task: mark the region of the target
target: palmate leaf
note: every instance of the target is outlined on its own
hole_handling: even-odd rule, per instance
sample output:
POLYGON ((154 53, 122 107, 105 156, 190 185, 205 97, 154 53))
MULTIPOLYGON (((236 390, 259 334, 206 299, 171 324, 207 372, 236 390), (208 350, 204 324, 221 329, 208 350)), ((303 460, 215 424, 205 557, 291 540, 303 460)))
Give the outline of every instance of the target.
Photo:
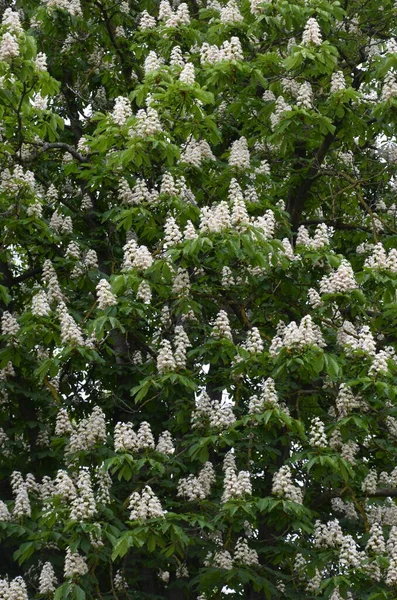
POLYGON ((33 600, 43 597, 41 571, 47 562, 54 568, 54 599, 211 600, 293 600, 311 598, 366 600, 394 597, 395 458, 397 449, 396 364, 396 146, 395 9, 391 3, 348 3, 320 0, 314 8, 299 2, 243 0, 214 4, 91 1, 38 3, 18 0, 0 11, 1 222, 0 297, 0 588, 27 586, 17 597, 33 600), (75 553, 76 571, 65 578, 65 554, 75 553), (108 281, 117 303, 101 296, 101 279, 108 281), (377 555, 367 541, 382 534, 377 555), (323 277, 334 282, 330 293, 324 293, 323 277))

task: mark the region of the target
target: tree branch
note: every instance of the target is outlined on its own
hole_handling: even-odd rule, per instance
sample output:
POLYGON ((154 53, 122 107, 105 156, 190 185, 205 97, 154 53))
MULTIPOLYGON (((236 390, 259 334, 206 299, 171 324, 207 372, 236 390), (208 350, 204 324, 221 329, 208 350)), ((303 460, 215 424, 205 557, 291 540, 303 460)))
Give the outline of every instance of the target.
POLYGON ((66 143, 62 142, 43 143, 35 142, 26 142, 32 145, 41 148, 42 152, 46 152, 48 150, 55 149, 59 149, 64 150, 69 153, 80 162, 84 163, 88 162, 89 158, 83 156, 72 146, 66 143))

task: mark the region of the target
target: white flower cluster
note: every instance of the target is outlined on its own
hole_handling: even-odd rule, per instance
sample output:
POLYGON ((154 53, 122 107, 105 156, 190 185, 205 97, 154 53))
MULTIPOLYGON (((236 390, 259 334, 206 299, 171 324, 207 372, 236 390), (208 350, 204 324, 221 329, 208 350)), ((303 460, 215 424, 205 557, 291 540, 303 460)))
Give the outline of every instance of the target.
POLYGON ((16 34, 19 34, 23 32, 23 29, 21 25, 19 13, 11 9, 13 8, 8 8, 4 11, 1 23, 3 27, 4 25, 9 30, 16 34))
POLYGON ((17 38, 9 32, 3 34, 0 40, 0 61, 10 61, 14 58, 18 57, 20 52, 17 38))
POLYGON ((397 420, 396 418, 391 416, 387 416, 385 420, 386 426, 389 432, 392 437, 397 438, 397 420))
POLYGON ((50 304, 54 303, 56 304, 63 301, 63 295, 60 288, 56 272, 50 260, 46 259, 43 265, 43 283, 47 285, 47 299, 50 304))
POLYGON ((260 414, 267 408, 279 408, 278 396, 275 387, 275 381, 271 378, 267 378, 263 384, 262 392, 259 396, 255 395, 250 398, 248 409, 249 414, 260 414))
POLYGON ((190 138, 190 139, 184 148, 181 153, 180 162, 190 164, 198 168, 200 168, 203 161, 206 160, 216 160, 214 155, 207 141, 205 140, 196 141, 194 138, 190 138))
POLYGON ((111 285, 109 283, 106 279, 101 279, 97 285, 96 288, 98 307, 99 310, 104 310, 109 307, 113 306, 117 304, 117 298, 111 289, 111 285))
POLYGON ((309 288, 308 290, 308 294, 307 303, 315 309, 321 307, 323 304, 320 294, 314 289, 313 288, 309 288))
POLYGON ((1 334, 9 336, 15 339, 19 331, 20 327, 18 323, 16 318, 8 311, 4 311, 1 318, 1 334))
POLYGON ((272 485, 272 493, 277 496, 300 504, 303 504, 303 492, 301 488, 293 484, 291 471, 289 465, 283 465, 279 470, 274 473, 272 485))
POLYGON ((76 483, 76 495, 71 504, 71 510, 70 517, 72 521, 81 521, 89 519, 96 514, 96 504, 92 487, 91 479, 89 471, 87 467, 82 467, 79 471, 78 477, 76 483))
POLYGON ((311 578, 309 580, 306 587, 306 591, 317 594, 318 590, 320 589, 321 583, 322 580, 320 571, 319 571, 316 567, 314 576, 311 578))
POLYGON ((145 75, 147 75, 158 70, 161 66, 163 61, 157 55, 155 51, 150 51, 147 56, 144 62, 144 69, 145 75))
POLYGON ((371 469, 363 480, 361 486, 362 491, 367 493, 370 494, 375 494, 377 489, 378 477, 377 473, 375 469, 371 469))
POLYGON ((397 96, 397 80, 395 74, 390 70, 385 77, 383 86, 381 94, 381 101, 387 101, 397 96))
POLYGON ((164 227, 164 236, 163 243, 165 248, 172 247, 178 244, 182 240, 183 236, 181 231, 179 227, 176 222, 175 217, 169 216, 166 220, 164 227))
POLYGON ((164 21, 167 27, 177 27, 181 25, 188 25, 190 22, 190 18, 188 6, 186 3, 180 3, 177 7, 175 11, 172 9, 170 4, 168 0, 161 0, 159 8, 159 12, 158 19, 164 21))
POLYGON ((19 519, 25 516, 31 516, 31 506, 28 494, 29 491, 35 491, 35 483, 33 477, 33 482, 29 482, 29 473, 24 482, 24 480, 21 473, 17 471, 13 471, 11 478, 11 485, 15 500, 14 507, 12 513, 12 517, 19 519))
POLYGON ((161 344, 160 349, 157 358, 157 370, 160 374, 164 374, 170 371, 174 371, 176 368, 176 363, 172 349, 171 343, 165 339, 160 342, 161 344))
POLYGON ((246 566, 252 566, 259 565, 259 561, 257 552, 253 549, 249 547, 247 540, 243 538, 239 538, 236 544, 233 559, 235 563, 246 566))
POLYGON ((218 232, 231 227, 231 218, 228 205, 224 200, 219 203, 210 207, 206 206, 201 208, 200 215, 200 230, 202 233, 209 232, 218 232))
POLYGON ((252 486, 249 472, 244 470, 240 471, 237 471, 234 455, 229 451, 226 455, 223 464, 223 469, 225 473, 223 485, 223 492, 221 502, 224 503, 232 499, 237 499, 252 494, 252 486))
POLYGON ((158 498, 153 492, 150 486, 145 486, 141 494, 138 492, 133 492, 130 497, 128 507, 131 512, 129 518, 131 520, 138 520, 143 521, 149 518, 159 518, 164 517, 164 512, 161 506, 161 504, 158 498))
POLYGON ((128 584, 121 570, 118 570, 115 575, 113 581, 115 590, 119 592, 125 592, 128 588, 128 584))
POLYGON ((73 552, 69 546, 66 551, 65 561, 64 568, 64 574, 65 578, 72 578, 79 577, 85 575, 88 571, 88 566, 85 558, 77 552, 73 552))
POLYGON ((185 62, 182 51, 181 46, 177 45, 172 48, 170 56, 170 66, 173 67, 177 67, 180 69, 184 67, 185 66, 185 62))
POLYGON ((364 553, 359 551, 358 547, 356 542, 352 536, 348 534, 343 536, 342 542, 340 546, 339 561, 339 565, 342 570, 359 567, 365 558, 364 553))
POLYGON ((29 600, 26 585, 22 577, 18 576, 9 582, 7 579, 0 579, 0 596, 1 600, 29 600))
POLYGON ((340 385, 338 394, 336 400, 336 407, 338 416, 338 420, 344 418, 354 410, 357 409, 365 409, 366 407, 365 403, 362 401, 360 397, 354 395, 350 387, 343 383, 340 385))
POLYGON ((376 344, 373 336, 368 326, 364 325, 358 331, 350 321, 344 321, 337 334, 337 340, 340 345, 344 347, 348 356, 352 355, 356 351, 361 351, 373 357, 376 357, 376 344))
POLYGON ((126 179, 122 178, 120 181, 118 191, 120 200, 124 203, 132 205, 138 205, 144 202, 154 203, 158 200, 159 192, 154 188, 149 190, 145 181, 141 179, 137 179, 133 188, 131 189, 126 179))
POLYGON ((149 304, 151 303, 152 295, 151 287, 150 287, 149 283, 145 281, 141 281, 141 282, 138 287, 136 297, 140 300, 145 304, 149 304))
POLYGON ((334 233, 334 229, 330 227, 323 223, 321 223, 316 227, 313 238, 310 235, 306 227, 302 225, 298 228, 296 243, 297 246, 304 246, 310 249, 315 250, 321 249, 330 245, 332 237, 334 233))
POLYGON ((80 2, 79 0, 45 0, 45 4, 50 8, 57 8, 61 10, 64 10, 68 12, 73 16, 82 16, 82 12, 80 2))
POLYGON ((252 14, 258 16, 256 15, 260 15, 263 11, 263 6, 266 0, 250 0, 250 9, 252 14))
POLYGON ((35 180, 34 173, 28 170, 24 171, 21 165, 14 165, 13 175, 7 168, 3 170, 0 176, 0 189, 5 192, 9 192, 11 194, 16 194, 20 191, 26 190, 33 192, 35 188, 35 180))
POLYGON ((132 115, 132 111, 131 104, 128 98, 120 96, 115 99, 115 105, 111 116, 114 122, 118 125, 123 126, 132 115))
POLYGON ((330 92, 331 94, 336 93, 345 89, 346 89, 346 84, 344 75, 343 71, 338 71, 334 73, 333 73, 331 77, 331 83, 330 92))
MULTIPOLYGON (((370 524, 377 523, 387 526, 392 526, 397 524, 397 507, 391 499, 387 499, 386 502, 381 505, 379 504, 370 504, 368 500, 365 507, 366 515, 370 524)), ((391 479, 389 485, 392 487, 396 487, 396 478, 391 479)))
POLYGON ((355 278, 353 269, 349 261, 343 259, 336 271, 327 276, 323 276, 319 284, 321 294, 343 293, 351 291, 358 288, 358 285, 355 278))
POLYGON ((342 499, 337 497, 331 499, 331 503, 332 509, 336 512, 344 513, 343 514, 347 519, 354 520, 358 520, 358 515, 353 502, 349 501, 344 502, 342 499))
POLYGON ((264 346, 258 327, 252 327, 248 332, 246 341, 244 345, 245 349, 252 354, 255 354, 263 352, 264 346))
POLYGON ((179 267, 175 276, 174 277, 172 287, 172 293, 179 297, 188 297, 190 290, 190 283, 189 274, 187 270, 179 267))
POLYGON ((221 61, 240 61, 244 59, 241 43, 238 37, 234 36, 229 41, 225 40, 219 48, 216 44, 211 45, 206 42, 203 43, 200 49, 200 58, 201 64, 215 64, 221 61))
POLYGON ((391 586, 395 586, 397 583, 397 526, 393 525, 391 528, 386 546, 387 553, 389 558, 389 564, 385 579, 386 585, 391 586))
POLYGON ((210 567, 214 567, 226 570, 231 570, 233 567, 233 562, 232 557, 229 551, 225 550, 220 550, 214 553, 208 553, 204 561, 204 566, 210 567))
POLYGON ((11 515, 7 506, 3 501, 0 501, 0 522, 7 522, 11 520, 11 515))
POLYGON ((229 403, 220 401, 216 399, 211 401, 211 400, 205 390, 196 399, 196 405, 191 417, 192 428, 198 428, 208 426, 220 430, 227 429, 235 422, 236 418, 233 412, 232 407, 229 403))
POLYGON ((197 477, 190 475, 186 478, 179 479, 177 496, 183 497, 190 501, 201 500, 207 498, 211 489, 211 485, 214 483, 216 478, 213 466, 211 462, 207 461, 199 473, 197 477))
POLYGON ((259 565, 258 553, 253 549, 249 547, 247 540, 243 538, 238 538, 235 547, 233 557, 228 550, 223 549, 207 555, 204 562, 204 566, 211 566, 227 570, 231 570, 234 564, 242 566, 254 566, 259 565))
POLYGON ((180 71, 179 80, 182 82, 190 86, 192 86, 195 82, 195 69, 193 64, 189 62, 183 66, 183 68, 181 72, 180 71))
POLYGON ((314 417, 309 431, 309 437, 308 441, 309 445, 315 448, 326 448, 328 445, 327 437, 326 437, 324 424, 318 417, 314 417))
POLYGON ((229 166, 235 167, 239 169, 245 169, 250 168, 250 154, 246 138, 243 136, 236 140, 232 144, 228 161, 229 166))
POLYGON ((338 520, 336 519, 325 524, 322 524, 318 519, 315 523, 314 532, 314 546, 317 548, 331 548, 336 547, 341 545, 343 541, 343 532, 340 525, 338 520))
MULTIPOLYGON (((115 426, 114 433, 114 446, 116 452, 125 451, 136 451, 155 448, 155 442, 149 422, 144 421, 140 425, 136 434, 133 428, 133 424, 129 422, 127 423, 118 422, 115 426)), ((174 447, 171 435, 168 431, 164 431, 160 436, 156 448, 157 451, 166 454, 172 454, 174 451, 174 447)))
POLYGON ((243 17, 238 7, 236 0, 229 0, 227 4, 221 8, 220 13, 220 22, 224 24, 229 24, 238 23, 243 21, 243 17))
POLYGON ((290 349, 301 349, 309 345, 314 345, 322 348, 326 345, 320 329, 312 320, 311 315, 307 315, 303 317, 299 326, 293 321, 286 326, 283 324, 278 327, 277 335, 273 338, 269 350, 269 354, 275 358, 283 347, 290 349))
POLYGON ((82 346, 86 345, 81 329, 73 318, 69 313, 65 304, 62 300, 57 307, 58 317, 60 322, 61 336, 61 342, 63 345, 82 346))
POLYGON ((278 96, 275 102, 274 111, 270 115, 270 124, 273 131, 283 118, 284 114, 285 113, 292 110, 292 108, 285 100, 282 96, 278 96))
POLYGON ((49 225, 52 230, 60 234, 69 234, 73 232, 73 225, 71 217, 63 215, 57 208, 53 213, 50 220, 49 225))
POLYGON ((67 453, 70 454, 84 450, 88 450, 93 447, 98 443, 104 443, 107 437, 105 415, 99 406, 95 406, 93 409, 91 414, 88 418, 80 420, 70 437, 67 453))
POLYGON ((192 346, 192 345, 182 325, 177 325, 175 328, 175 333, 173 341, 175 349, 174 355, 175 363, 177 368, 186 369, 186 362, 187 358, 186 353, 188 348, 192 346))
POLYGON ((366 547, 366 552, 369 554, 373 553, 374 554, 381 554, 385 553, 386 547, 384 538, 382 528, 378 523, 372 523, 370 530, 370 536, 367 542, 366 547))
POLYGON ((45 562, 42 568, 39 579, 39 593, 45 595, 52 594, 55 590, 58 584, 52 564, 49 562, 45 562))
POLYGON ((171 434, 168 430, 166 430, 160 434, 156 448, 156 451, 166 455, 172 455, 175 451, 173 440, 171 434))
POLYGON ((230 268, 226 266, 225 265, 222 269, 222 278, 221 282, 223 287, 229 287, 235 285, 235 281, 230 268))
POLYGON ((311 84, 308 82, 303 82, 299 87, 297 92, 296 103, 298 107, 309 109, 313 108, 313 92, 311 84))
POLYGON ((321 31, 318 23, 316 19, 312 17, 307 22, 304 29, 302 37, 302 45, 308 45, 312 44, 315 45, 322 45, 322 40, 321 31))
POLYGON ((57 414, 55 428, 55 435, 61 437, 66 435, 66 436, 70 435, 73 431, 73 427, 70 421, 68 413, 65 408, 60 408, 57 414))
POLYGON ((373 270, 386 270, 392 273, 397 273, 397 249, 393 248, 387 253, 382 243, 378 243, 373 247, 372 254, 368 256, 364 263, 364 267, 373 270))
POLYGON ((163 131, 163 129, 159 117, 158 113, 152 106, 148 106, 147 109, 141 109, 137 112, 136 117, 136 121, 135 126, 128 131, 131 136, 135 136, 143 138, 154 135, 163 131))
POLYGON ((232 204, 231 219, 231 223, 238 229, 243 229, 250 223, 250 218, 248 214, 246 205, 242 191, 239 185, 235 179, 232 179, 229 189, 229 199, 232 204))
POLYGON ((145 10, 141 13, 140 18, 139 25, 139 29, 143 30, 154 29, 156 26, 156 19, 150 15, 147 11, 148 10, 145 10))
POLYGON ((123 248, 123 259, 122 270, 127 271, 135 268, 139 271, 144 271, 149 268, 150 268, 153 262, 153 258, 148 248, 144 245, 139 246, 134 239, 130 239, 123 248))
POLYGON ((231 329, 229 319, 227 314, 225 310, 220 310, 218 314, 213 323, 213 327, 212 329, 211 336, 217 339, 227 339, 233 341, 231 329))
POLYGON ((65 470, 58 470, 57 474, 54 481, 54 489, 51 490, 51 495, 57 495, 61 497, 63 501, 68 503, 76 498, 76 488, 71 478, 65 470))
POLYGON ((381 350, 374 356, 372 364, 368 372, 371 377, 380 373, 387 373, 389 369, 388 361, 391 361, 395 364, 397 364, 397 359, 395 351, 392 347, 389 346, 381 350))

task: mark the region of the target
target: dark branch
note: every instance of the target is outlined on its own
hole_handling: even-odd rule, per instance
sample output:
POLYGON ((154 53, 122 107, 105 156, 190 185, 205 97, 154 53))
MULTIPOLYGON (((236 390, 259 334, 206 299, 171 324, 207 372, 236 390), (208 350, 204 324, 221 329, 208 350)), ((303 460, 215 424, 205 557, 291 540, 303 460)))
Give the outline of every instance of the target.
POLYGON ((46 152, 48 150, 55 149, 59 149, 64 150, 70 153, 77 160, 82 163, 88 162, 88 158, 83 156, 72 146, 66 143, 62 142, 43 143, 33 142, 27 142, 30 144, 37 147, 41 148, 42 152, 46 152))

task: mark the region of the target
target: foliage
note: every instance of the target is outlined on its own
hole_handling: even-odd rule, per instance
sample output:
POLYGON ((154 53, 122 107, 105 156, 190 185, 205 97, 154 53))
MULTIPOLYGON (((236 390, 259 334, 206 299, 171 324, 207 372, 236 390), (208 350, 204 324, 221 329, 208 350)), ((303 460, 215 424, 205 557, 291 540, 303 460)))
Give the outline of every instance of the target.
POLYGON ((0 341, 0 598, 175 600, 316 598, 393 599, 397 594, 397 435, 395 331, 397 320, 396 182, 397 65, 396 8, 394 2, 310 0, 176 3, 120 0, 25 0, 5 7, 0 33, 1 205, 0 308, 2 313, 0 341))

